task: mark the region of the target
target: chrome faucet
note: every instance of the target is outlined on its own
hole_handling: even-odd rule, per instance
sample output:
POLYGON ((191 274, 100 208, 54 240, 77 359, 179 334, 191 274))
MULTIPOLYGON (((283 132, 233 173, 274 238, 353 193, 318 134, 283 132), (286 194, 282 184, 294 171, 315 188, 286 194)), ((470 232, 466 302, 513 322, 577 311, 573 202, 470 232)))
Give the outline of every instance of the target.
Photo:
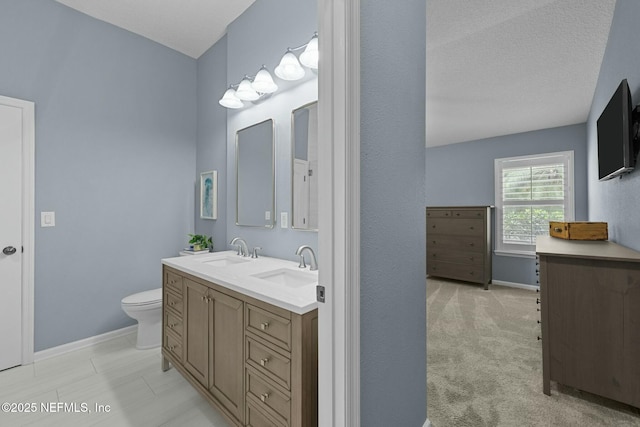
POLYGON ((231 240, 230 244, 236 246, 237 248, 237 255, 242 255, 240 256, 247 257, 249 254, 249 252, 246 241, 244 239, 237 237, 236 237, 231 240))
POLYGON ((306 245, 302 245, 297 249, 296 253, 300 258, 299 268, 306 268, 304 253, 305 249, 309 254, 310 270, 315 272, 318 268, 317 262, 315 254, 313 250, 310 246, 306 245))

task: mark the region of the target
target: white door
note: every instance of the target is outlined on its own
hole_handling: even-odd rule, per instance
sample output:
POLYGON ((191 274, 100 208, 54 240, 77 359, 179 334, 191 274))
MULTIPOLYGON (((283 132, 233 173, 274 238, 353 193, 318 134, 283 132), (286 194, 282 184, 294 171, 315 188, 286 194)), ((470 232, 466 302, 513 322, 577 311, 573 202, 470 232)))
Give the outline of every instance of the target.
POLYGON ((0 371, 21 364, 22 358, 22 174, 23 109, 6 104, 0 98, 0 343, 0 371))

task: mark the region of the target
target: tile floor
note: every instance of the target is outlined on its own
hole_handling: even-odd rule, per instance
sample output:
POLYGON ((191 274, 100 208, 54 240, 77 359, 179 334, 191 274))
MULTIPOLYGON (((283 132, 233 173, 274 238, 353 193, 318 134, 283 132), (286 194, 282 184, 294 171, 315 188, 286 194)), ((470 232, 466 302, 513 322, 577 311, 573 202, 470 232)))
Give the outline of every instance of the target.
POLYGON ((196 427, 203 426, 230 427, 229 423, 198 394, 174 368, 162 373, 160 349, 135 350, 135 334, 130 334, 66 354, 37 362, 31 365, 17 367, 0 372, 0 404, 5 403, 15 404, 13 409, 21 409, 18 405, 35 408, 34 412, 15 413, 0 411, 0 427, 38 426, 55 427, 91 426, 144 427, 168 426, 196 427))

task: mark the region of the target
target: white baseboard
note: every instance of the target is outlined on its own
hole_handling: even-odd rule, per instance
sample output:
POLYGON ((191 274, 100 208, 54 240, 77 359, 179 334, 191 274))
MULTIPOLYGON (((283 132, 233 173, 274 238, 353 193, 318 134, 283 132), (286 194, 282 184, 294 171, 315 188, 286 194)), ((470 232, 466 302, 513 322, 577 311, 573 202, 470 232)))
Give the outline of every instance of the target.
POLYGON ((130 334, 136 332, 137 325, 133 325, 127 327, 91 337, 43 350, 34 353, 34 360, 35 362, 43 360, 68 353, 72 351, 88 347, 106 341, 130 334))
POLYGON ((423 423, 423 427, 433 427, 433 426, 428 418, 427 418, 424 424, 423 423))
POLYGON ((516 288, 525 289, 533 291, 534 291, 540 288, 537 286, 525 284, 511 282, 496 280, 492 280, 491 283, 492 285, 496 285, 509 287, 516 288))

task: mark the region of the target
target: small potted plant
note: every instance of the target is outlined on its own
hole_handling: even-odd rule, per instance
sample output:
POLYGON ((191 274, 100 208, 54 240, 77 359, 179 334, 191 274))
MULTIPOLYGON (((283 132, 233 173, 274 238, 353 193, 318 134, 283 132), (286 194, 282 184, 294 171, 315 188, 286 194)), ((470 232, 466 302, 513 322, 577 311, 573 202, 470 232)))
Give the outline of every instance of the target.
POLYGON ((208 249, 212 252, 213 248, 212 238, 205 235, 193 234, 189 234, 190 239, 188 243, 192 245, 194 251, 199 251, 203 250, 208 249))

